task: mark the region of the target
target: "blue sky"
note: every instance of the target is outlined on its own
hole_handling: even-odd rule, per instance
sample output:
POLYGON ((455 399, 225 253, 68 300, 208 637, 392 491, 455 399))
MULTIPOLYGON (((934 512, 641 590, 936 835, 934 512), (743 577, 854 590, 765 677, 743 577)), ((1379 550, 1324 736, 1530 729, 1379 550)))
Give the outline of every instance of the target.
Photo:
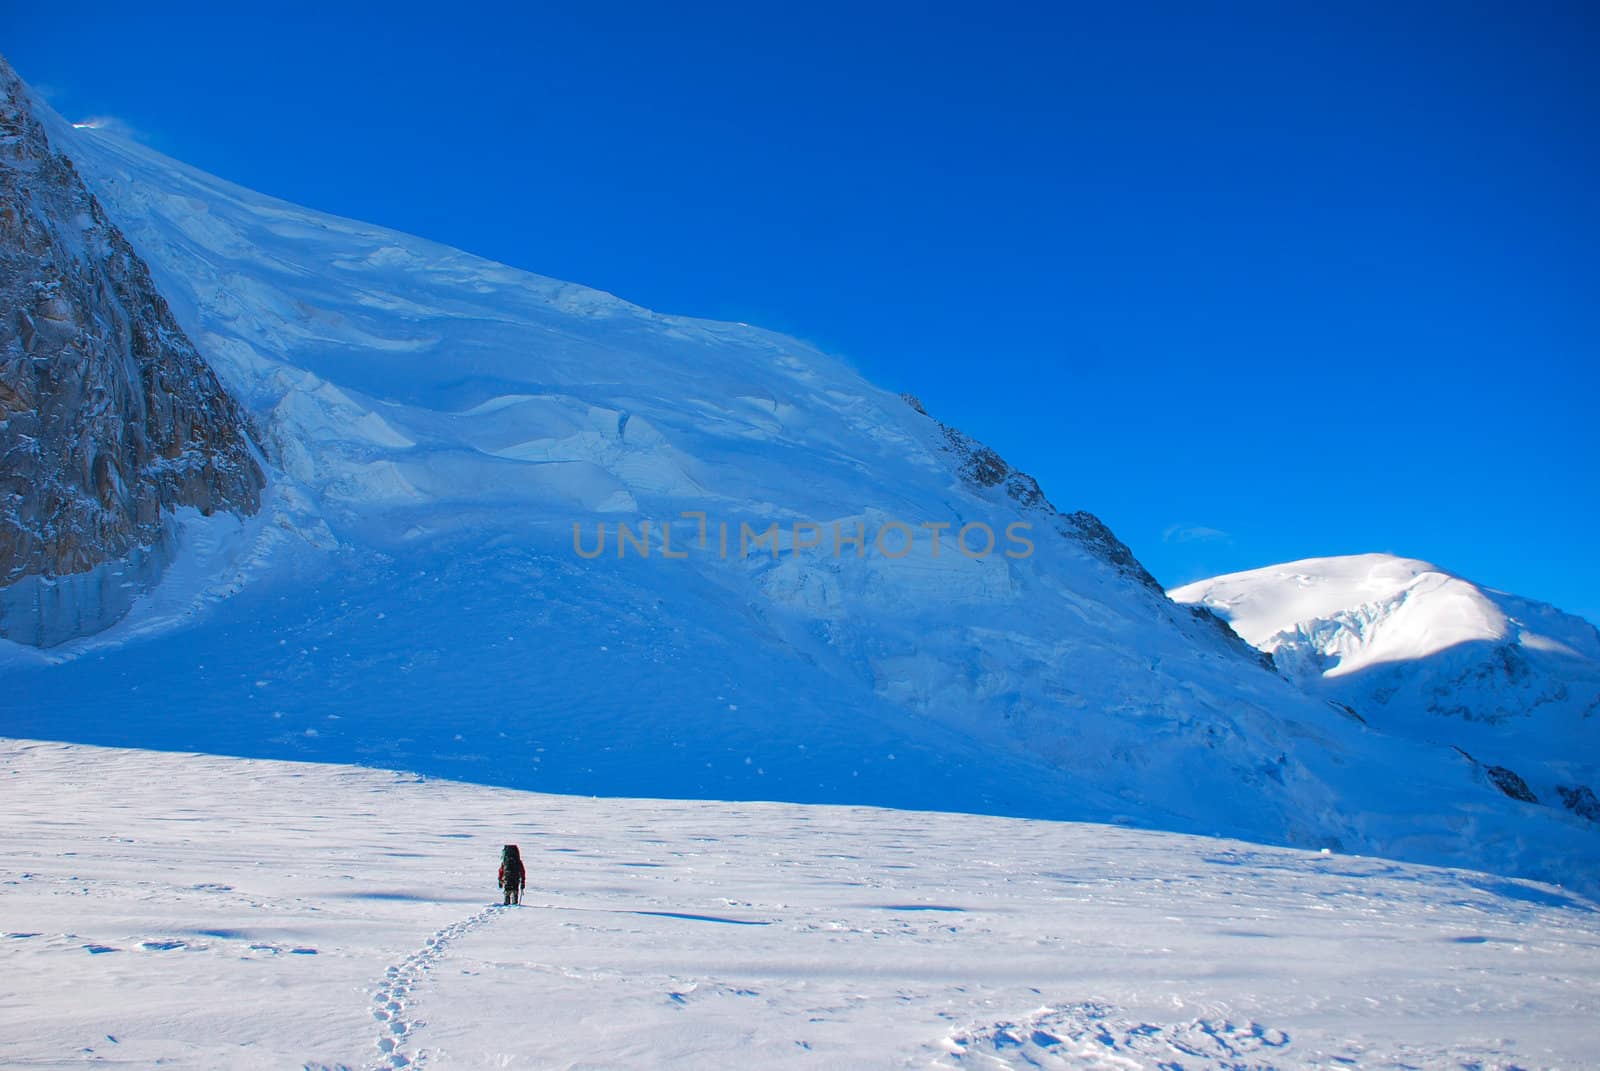
POLYGON ((847 356, 883 386, 919 393, 933 414, 988 442, 1039 480, 1059 507, 1099 513, 1166 584, 1299 557, 1386 549, 1600 619, 1600 575, 1592 545, 1600 499, 1600 438, 1593 417, 1600 379, 1600 17, 1591 5, 1352 4, 1327 13, 1278 4, 958 6, 638 5, 332 14, 317 6, 219 18, 199 9, 133 17, 125 6, 60 3, 11 11, 3 47, 19 71, 71 118, 112 115, 160 150, 260 191, 449 243, 530 270, 599 287, 658 310, 747 321, 797 334, 847 356))

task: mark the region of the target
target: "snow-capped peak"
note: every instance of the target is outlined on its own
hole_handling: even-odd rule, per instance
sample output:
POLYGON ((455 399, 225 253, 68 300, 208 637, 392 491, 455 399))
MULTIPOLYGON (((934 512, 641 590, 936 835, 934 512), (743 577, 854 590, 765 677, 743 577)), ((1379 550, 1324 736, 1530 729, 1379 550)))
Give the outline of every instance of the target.
POLYGON ((1229 621, 1244 639, 1268 652, 1285 675, 1384 732, 1451 746, 1479 765, 1487 779, 1518 800, 1546 803, 1591 820, 1599 813, 1592 796, 1600 716, 1600 635, 1590 623, 1545 604, 1486 588, 1429 563, 1384 553, 1302 560, 1213 578, 1171 591, 1174 600, 1204 606, 1229 621))
POLYGON ((1244 639, 1265 651, 1291 656, 1308 647, 1316 654, 1322 676, 1339 677, 1384 664, 1417 661, 1469 643, 1509 644, 1586 661, 1600 661, 1600 637, 1589 623, 1548 606, 1481 587, 1428 562, 1381 553, 1308 559, 1216 577, 1178 588, 1169 593, 1178 602, 1203 604, 1226 619, 1244 639))

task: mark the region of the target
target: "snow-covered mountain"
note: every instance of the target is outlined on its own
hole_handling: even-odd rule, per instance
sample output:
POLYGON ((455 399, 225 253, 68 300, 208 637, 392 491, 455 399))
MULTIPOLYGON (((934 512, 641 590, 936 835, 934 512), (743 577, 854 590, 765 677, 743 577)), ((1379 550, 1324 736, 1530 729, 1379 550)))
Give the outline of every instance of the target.
POLYGON ((1600 785, 1600 633, 1591 623, 1545 604, 1482 587, 1428 563, 1383 553, 1304 560, 1217 577, 1173 590, 1173 599, 1206 607, 1228 620, 1244 639, 1272 655, 1278 668, 1310 691, 1338 701, 1384 732, 1454 744, 1483 762, 1500 787, 1600 821, 1600 805, 1591 786, 1600 785))
POLYGON ((602 292, 529 274, 416 238, 287 204, 211 177, 104 130, 76 129, 40 108, 51 135, 146 262, 182 327, 259 429, 272 477, 257 517, 186 519, 167 579, 115 628, 43 652, 9 645, 0 654, 11 696, 0 733, 96 743, 373 763, 560 793, 840 802, 1102 820, 1455 863, 1588 884, 1600 870, 1600 835, 1579 817, 1508 798, 1450 746, 1382 733, 1300 690, 1210 614, 1170 602, 1125 546, 1091 515, 1058 512, 1035 483, 984 447, 808 344, 753 327, 659 315, 602 292))

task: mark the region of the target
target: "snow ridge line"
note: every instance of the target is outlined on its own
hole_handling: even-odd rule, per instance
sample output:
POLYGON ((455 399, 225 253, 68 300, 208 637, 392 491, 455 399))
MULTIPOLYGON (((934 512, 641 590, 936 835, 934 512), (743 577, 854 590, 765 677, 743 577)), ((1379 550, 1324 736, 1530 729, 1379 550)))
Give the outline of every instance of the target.
POLYGON ((396 1068, 421 1067, 425 1059, 419 1051, 407 1052, 412 1033, 425 1022, 411 1017, 410 1008, 412 993, 453 942, 492 919, 499 910, 498 905, 491 905, 466 918, 441 928, 426 938, 422 947, 408 955, 399 963, 388 967, 372 998, 372 1016, 380 1026, 376 1044, 378 1056, 369 1067, 375 1071, 391 1071, 396 1068))

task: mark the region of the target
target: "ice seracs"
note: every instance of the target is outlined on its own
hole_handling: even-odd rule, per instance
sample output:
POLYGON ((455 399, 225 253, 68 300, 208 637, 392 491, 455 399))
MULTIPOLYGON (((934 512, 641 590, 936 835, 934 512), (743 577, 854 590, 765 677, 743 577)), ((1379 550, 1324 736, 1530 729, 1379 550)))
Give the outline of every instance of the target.
POLYGON ((1425 658, 1458 644, 1474 642, 1509 643, 1593 661, 1600 657, 1600 639, 1588 623, 1548 607, 1482 588, 1426 562, 1382 553, 1302 560, 1213 578, 1174 589, 1170 594, 1179 601, 1204 604, 1226 618, 1238 633, 1253 645, 1291 660, 1310 643, 1325 660, 1321 673, 1333 678, 1379 664, 1425 658))
MULTIPOLYGON (((1420 739, 1447 741, 1484 762, 1496 784, 1513 796, 1529 796, 1560 807, 1566 798, 1580 799, 1595 781, 1600 754, 1600 634, 1590 622, 1535 601, 1486 588, 1429 563, 1386 553, 1303 560, 1222 576, 1174 589, 1173 599, 1210 608, 1308 690, 1344 703, 1375 727, 1420 739)), ((1580 816, 1586 808, 1569 805, 1580 816)))

